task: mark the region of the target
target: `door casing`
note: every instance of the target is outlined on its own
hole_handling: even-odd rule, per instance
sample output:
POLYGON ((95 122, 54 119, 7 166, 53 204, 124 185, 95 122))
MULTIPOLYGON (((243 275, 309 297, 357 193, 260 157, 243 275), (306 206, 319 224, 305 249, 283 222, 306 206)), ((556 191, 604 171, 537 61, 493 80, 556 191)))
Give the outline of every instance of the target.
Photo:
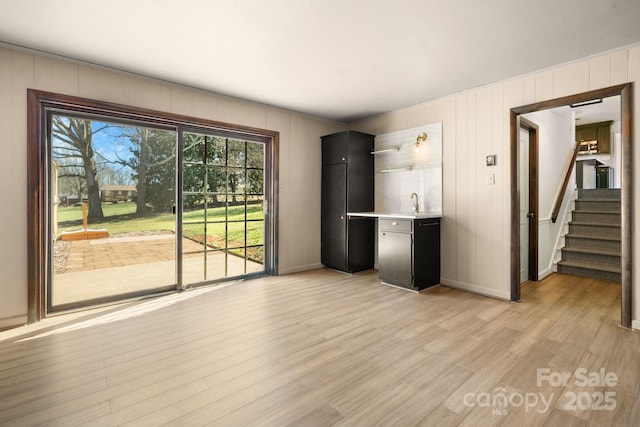
POLYGON ((631 329, 632 297, 632 240, 634 220, 633 215, 633 162, 632 153, 633 129, 632 125, 633 111, 633 83, 627 83, 619 85, 513 108, 510 111, 510 164, 511 226, 510 292, 512 301, 520 301, 521 297, 520 282, 520 262, 519 209, 520 203, 517 178, 518 174, 518 162, 520 115, 536 111, 544 110, 607 97, 620 96, 621 100, 621 155, 622 159, 621 182, 621 250, 622 267, 621 282, 621 315, 620 326, 631 329))

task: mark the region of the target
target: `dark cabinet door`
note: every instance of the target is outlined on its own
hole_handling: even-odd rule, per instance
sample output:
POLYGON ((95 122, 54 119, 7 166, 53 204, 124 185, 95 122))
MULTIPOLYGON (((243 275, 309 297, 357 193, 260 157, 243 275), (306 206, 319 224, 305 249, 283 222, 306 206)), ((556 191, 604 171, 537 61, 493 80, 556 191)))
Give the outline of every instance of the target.
POLYGON ((412 235, 408 233, 381 231, 378 237, 378 258, 379 276, 381 281, 410 288, 412 287, 412 235))
POLYGON ((347 232, 346 203, 346 194, 347 168, 346 164, 332 164, 323 166, 322 177, 322 187, 321 200, 322 204, 321 223, 321 258, 323 263, 328 267, 341 270, 346 270, 347 232))
POLYGON ((440 283, 440 220, 437 219, 414 220, 414 286, 420 290, 440 283))
POLYGON ((610 132, 610 126, 601 126, 597 128, 598 148, 598 153, 606 154, 611 153, 610 132))
POLYGON ((322 144, 322 159, 323 165, 328 164, 333 164, 346 163, 348 156, 348 147, 349 137, 348 133, 345 132, 323 137, 322 144))
POLYGON ((596 141, 598 137, 597 136, 597 128, 593 127, 585 127, 580 130, 580 139, 577 140, 580 141, 596 141))
POLYGON ((375 252, 375 218, 353 218, 348 220, 347 229, 347 270, 353 272, 360 271, 369 269, 373 267, 375 252))
POLYGON ((371 154, 368 152, 362 156, 349 158, 349 175, 358 179, 348 179, 347 194, 348 194, 347 207, 347 211, 365 212, 374 210, 374 173, 371 154))

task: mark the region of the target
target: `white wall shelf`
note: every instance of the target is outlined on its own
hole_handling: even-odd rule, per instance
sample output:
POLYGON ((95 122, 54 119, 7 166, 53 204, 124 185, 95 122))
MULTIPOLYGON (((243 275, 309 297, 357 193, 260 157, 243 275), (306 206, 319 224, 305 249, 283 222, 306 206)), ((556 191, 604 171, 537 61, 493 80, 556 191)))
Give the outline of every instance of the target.
POLYGON ((398 152, 400 148, 399 146, 393 146, 395 147, 385 148, 381 149, 372 151, 371 152, 370 154, 375 155, 384 154, 392 152, 398 152))

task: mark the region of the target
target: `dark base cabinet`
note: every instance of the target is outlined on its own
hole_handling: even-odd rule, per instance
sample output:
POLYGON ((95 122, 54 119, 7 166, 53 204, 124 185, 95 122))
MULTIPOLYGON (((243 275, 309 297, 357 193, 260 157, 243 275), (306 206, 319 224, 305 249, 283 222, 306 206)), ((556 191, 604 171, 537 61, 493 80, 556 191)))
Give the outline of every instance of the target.
POLYGON ((411 219, 378 219, 379 234, 378 239, 378 265, 380 281, 418 291, 440 283, 440 218, 434 218, 409 220, 411 219))
POLYGON ((374 161, 371 152, 374 146, 374 136, 354 131, 348 131, 322 137, 321 240, 321 261, 326 267, 350 273, 356 272, 373 268, 375 251, 375 218, 348 218, 347 212, 361 212, 372 211, 374 207, 374 161))

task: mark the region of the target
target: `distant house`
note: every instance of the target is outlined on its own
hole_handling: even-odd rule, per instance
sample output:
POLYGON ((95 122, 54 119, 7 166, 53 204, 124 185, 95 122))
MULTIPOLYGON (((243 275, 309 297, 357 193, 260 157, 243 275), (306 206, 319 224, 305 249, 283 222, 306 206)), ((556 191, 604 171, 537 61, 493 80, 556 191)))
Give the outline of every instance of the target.
POLYGON ((136 185, 105 185, 100 187, 100 197, 102 202, 109 202, 114 203, 131 201, 136 194, 136 185))

